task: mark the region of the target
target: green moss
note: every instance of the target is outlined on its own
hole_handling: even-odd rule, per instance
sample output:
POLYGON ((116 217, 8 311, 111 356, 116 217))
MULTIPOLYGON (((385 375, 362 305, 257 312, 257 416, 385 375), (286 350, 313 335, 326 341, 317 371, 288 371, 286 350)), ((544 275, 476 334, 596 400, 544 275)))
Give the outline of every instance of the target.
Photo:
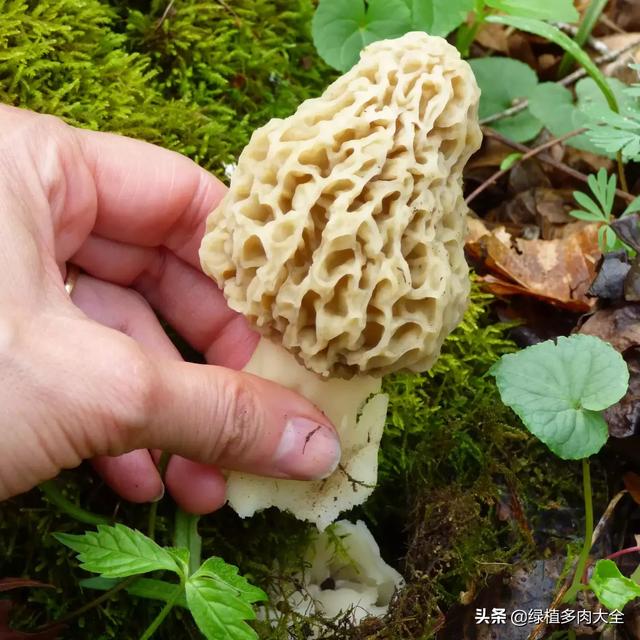
POLYGON ((237 0, 232 3, 186 1, 176 2, 163 19, 168 2, 100 2, 96 0, 0 0, 0 101, 59 116, 77 126, 113 131, 159 144, 180 151, 222 176, 222 164, 236 158, 254 129, 272 117, 289 115, 304 98, 320 93, 333 74, 315 55, 309 33, 312 0, 281 1, 237 0))

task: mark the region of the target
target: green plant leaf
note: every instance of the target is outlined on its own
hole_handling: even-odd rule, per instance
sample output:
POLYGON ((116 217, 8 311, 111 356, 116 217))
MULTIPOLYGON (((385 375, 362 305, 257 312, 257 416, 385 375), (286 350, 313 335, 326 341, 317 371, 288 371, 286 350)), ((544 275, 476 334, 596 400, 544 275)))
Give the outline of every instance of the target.
MULTIPOLYGON (((577 32, 574 37, 575 43, 582 47, 589 37, 608 1, 609 0, 591 0, 588 4, 581 21, 577 32)), ((563 77, 570 69, 574 61, 571 55, 565 52, 558 70, 558 77, 563 77)))
MULTIPOLYGON (((154 579, 144 578, 137 578, 129 587, 124 588, 127 593, 133 596, 165 602, 173 600, 175 594, 176 584, 154 579)), ((93 577, 80 581, 81 588, 93 589, 101 591, 107 591, 115 587, 121 581, 116 579, 97 577, 93 577)), ((187 608, 186 596, 184 594, 174 603, 178 606, 187 608)))
POLYGON ((412 29, 424 31, 432 35, 446 37, 466 20, 468 13, 474 9, 474 0, 403 0, 411 12, 412 29))
POLYGON ((621 215, 620 217, 624 217, 636 212, 640 211, 640 196, 638 196, 632 200, 621 215))
POLYGON ((587 211, 593 214, 599 219, 607 221, 607 216, 593 199, 586 194, 578 191, 574 191, 573 194, 575 200, 587 211))
POLYGON ((238 574, 238 568, 233 565, 227 563, 219 557, 211 557, 204 562, 197 572, 200 575, 214 579, 221 589, 228 589, 239 592, 247 602, 256 602, 268 599, 267 594, 261 589, 250 584, 247 579, 238 574))
POLYGON ((209 558, 200 569, 187 580, 185 587, 188 606, 199 629, 210 640, 241 640, 258 638, 256 632, 246 624, 247 620, 255 619, 255 613, 251 605, 255 601, 268 599, 262 590, 249 584, 247 580, 237 574, 238 569, 218 558, 209 558))
POLYGON ((364 0, 320 0, 312 22, 313 41, 320 56, 330 65, 344 73, 358 61, 360 51, 368 44, 378 40, 398 37, 411 30, 412 19, 411 12, 404 0, 370 0, 366 6, 364 0))
POLYGON ((607 221, 600 214, 596 214, 591 212, 580 210, 573 210, 569 212, 571 216, 577 219, 585 221, 594 222, 602 222, 607 221))
POLYGON ((580 459, 597 453, 607 440, 608 428, 600 412, 618 401, 626 392, 629 376, 627 366, 620 354, 607 343, 592 336, 578 334, 567 337, 559 337, 556 343, 549 341, 534 345, 516 353, 504 355, 490 371, 494 375, 503 402, 514 410, 528 429, 562 459, 580 459))
POLYGON ((572 0, 485 0, 486 5, 510 15, 542 20, 572 22, 576 22, 579 17, 579 13, 575 8, 572 0))
POLYGON ((590 577, 589 585, 601 603, 609 609, 621 611, 628 602, 640 596, 640 587, 637 583, 621 574, 616 564, 612 560, 602 559, 596 562, 591 579, 590 577))
POLYGON ((75 535, 60 533, 53 534, 58 541, 77 552, 82 569, 108 577, 119 578, 157 570, 166 570, 181 574, 181 568, 171 553, 140 532, 120 524, 112 525, 99 525, 96 532, 87 532, 81 535, 75 535))
POLYGON ((520 152, 514 152, 505 157, 501 163, 499 167, 501 171, 507 171, 524 155, 520 152))
POLYGON ((489 16, 486 21, 495 23, 507 25, 526 32, 532 33, 555 43, 575 58, 595 82, 605 98, 610 108, 615 112, 619 112, 618 102, 605 77, 598 67, 581 47, 564 33, 557 28, 540 20, 515 16, 500 16, 489 16))
MULTIPOLYGON (((526 99, 531 93, 538 83, 536 74, 528 65, 513 59, 501 57, 484 58, 472 59, 468 61, 471 66, 481 90, 480 109, 480 118, 485 118, 508 109, 519 99, 526 99)), ((525 142, 535 137, 542 128, 542 123, 526 109, 516 115, 504 118, 490 125, 505 136, 519 142, 525 142)))

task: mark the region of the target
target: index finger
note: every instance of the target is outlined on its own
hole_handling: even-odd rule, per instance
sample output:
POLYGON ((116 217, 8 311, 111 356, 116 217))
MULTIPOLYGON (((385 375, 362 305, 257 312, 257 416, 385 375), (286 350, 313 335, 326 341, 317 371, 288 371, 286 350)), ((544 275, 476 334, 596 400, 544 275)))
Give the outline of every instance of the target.
POLYGON ((85 160, 95 181, 97 197, 97 214, 93 233, 108 239, 133 245, 152 247, 164 246, 182 259, 199 269, 198 249, 205 229, 206 216, 217 206, 227 190, 222 182, 186 157, 172 151, 141 141, 113 134, 76 129, 85 160))

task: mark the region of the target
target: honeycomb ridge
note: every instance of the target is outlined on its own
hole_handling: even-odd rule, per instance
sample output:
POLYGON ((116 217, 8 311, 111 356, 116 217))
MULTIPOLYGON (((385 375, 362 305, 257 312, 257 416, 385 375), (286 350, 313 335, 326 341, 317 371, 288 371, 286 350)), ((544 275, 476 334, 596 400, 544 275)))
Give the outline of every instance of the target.
POLYGON ((398 39, 375 42, 363 50, 359 63, 330 86, 321 97, 305 101, 291 117, 273 120, 255 132, 241 155, 226 196, 209 217, 200 255, 203 267, 223 291, 230 307, 244 314, 259 332, 279 341, 309 369, 321 374, 348 377, 358 374, 382 375, 397 370, 425 371, 437 359, 444 338, 459 323, 467 303, 469 288, 468 270, 463 252, 466 211, 462 191, 462 170, 470 155, 480 146, 481 136, 477 118, 479 91, 469 66, 446 40, 415 31, 398 39))

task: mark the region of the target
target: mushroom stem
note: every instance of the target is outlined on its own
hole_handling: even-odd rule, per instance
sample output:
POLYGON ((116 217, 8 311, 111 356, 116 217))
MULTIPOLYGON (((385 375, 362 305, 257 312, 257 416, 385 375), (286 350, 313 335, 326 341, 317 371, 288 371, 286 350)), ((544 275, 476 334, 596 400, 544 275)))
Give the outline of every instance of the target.
POLYGON ((349 380, 322 377, 306 369, 283 347, 262 337, 255 352, 243 371, 274 381, 299 393, 315 403, 327 416, 335 426, 341 439, 342 457, 339 466, 332 476, 322 481, 271 480, 245 473, 230 472, 227 479, 227 495, 229 503, 240 516, 247 517, 259 510, 273 506, 290 511, 300 519, 315 522, 321 531, 343 511, 363 502, 372 492, 377 480, 377 454, 386 416, 388 397, 380 392, 382 379, 369 376, 357 376, 349 380))

